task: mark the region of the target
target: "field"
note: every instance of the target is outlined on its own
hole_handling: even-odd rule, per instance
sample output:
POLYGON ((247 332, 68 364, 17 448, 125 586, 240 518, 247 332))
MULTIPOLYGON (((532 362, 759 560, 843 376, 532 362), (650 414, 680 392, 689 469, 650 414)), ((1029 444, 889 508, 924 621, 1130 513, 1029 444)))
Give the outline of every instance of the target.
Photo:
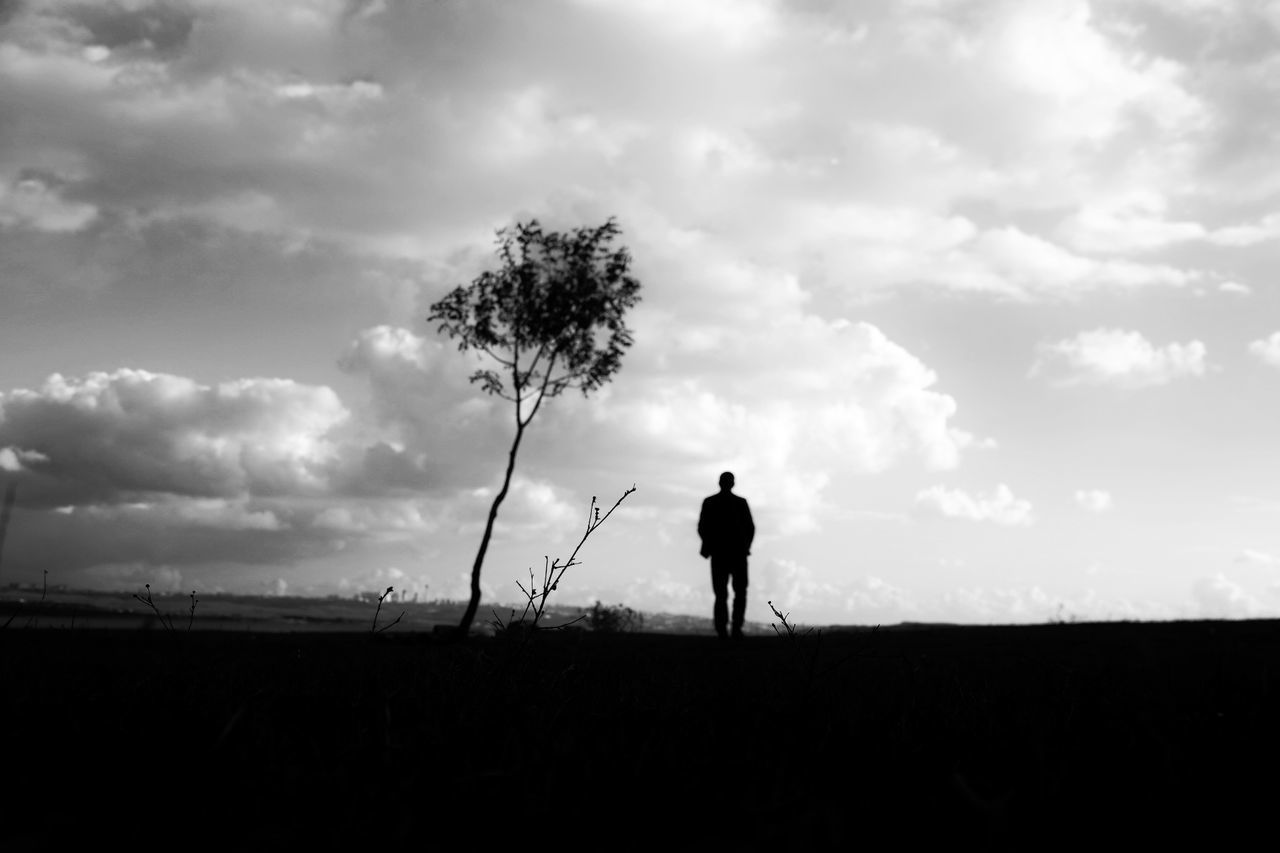
POLYGON ((452 641, 426 631, 202 631, 197 617, 193 631, 76 627, 21 628, 18 618, 0 636, 6 794, 0 850, 36 850, 120 842, 159 848, 236 850, 512 848, 813 850, 891 843, 991 849, 1058 849, 1166 842, 1241 846, 1250 831, 1271 831, 1280 745, 1280 701, 1272 678, 1280 655, 1280 625, 1270 622, 1105 623, 999 627, 928 627, 755 636, 728 643, 697 634, 561 632, 452 641))

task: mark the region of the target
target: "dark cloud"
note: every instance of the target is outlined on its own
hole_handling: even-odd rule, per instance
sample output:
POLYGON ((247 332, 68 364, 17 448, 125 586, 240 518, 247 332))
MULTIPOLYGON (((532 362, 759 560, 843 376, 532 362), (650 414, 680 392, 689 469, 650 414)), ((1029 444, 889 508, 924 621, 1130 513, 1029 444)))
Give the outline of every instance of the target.
POLYGON ((302 519, 263 509, 248 510, 233 503, 195 503, 164 498, 150 504, 82 507, 71 512, 43 511, 27 507, 27 493, 20 485, 18 495, 19 509, 12 518, 4 556, 5 570, 19 576, 36 576, 46 568, 58 582, 72 582, 74 574, 92 566, 116 563, 140 563, 153 566, 231 563, 265 566, 284 565, 341 551, 354 536, 345 531, 336 531, 303 523, 302 519))
POLYGON ((210 497, 323 493, 325 469, 335 450, 327 434, 346 420, 349 414, 332 390, 279 379, 249 379, 206 386, 182 377, 123 369, 70 379, 54 374, 38 391, 19 389, 0 395, 0 445, 39 454, 42 460, 24 467, 22 484, 27 505, 52 506, 118 502, 152 494, 210 497))
POLYGON ((146 4, 125 4, 111 0, 107 2, 87 2, 67 4, 64 8, 65 18, 87 31, 86 39, 90 44, 101 45, 113 50, 129 49, 161 56, 171 56, 181 53, 186 46, 197 18, 194 6, 183 2, 157 2, 146 4))

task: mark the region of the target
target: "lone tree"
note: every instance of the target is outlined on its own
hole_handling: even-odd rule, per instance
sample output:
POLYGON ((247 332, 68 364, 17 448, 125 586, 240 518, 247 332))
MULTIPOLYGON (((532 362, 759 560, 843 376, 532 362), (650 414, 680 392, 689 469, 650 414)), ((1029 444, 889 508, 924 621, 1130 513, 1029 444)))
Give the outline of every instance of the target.
POLYGON ((627 274, 632 257, 624 247, 612 251, 610 244, 621 231, 612 217, 599 227, 575 229, 567 233, 544 232, 536 219, 497 231, 497 252, 502 268, 482 273, 467 287, 460 286, 432 305, 428 319, 457 342, 460 351, 479 350, 497 366, 475 370, 469 380, 514 405, 515 429, 502 486, 493 500, 472 569, 469 604, 458 627, 459 636, 467 636, 479 606, 481 570, 500 506, 507 495, 523 435, 544 401, 571 388, 579 388, 585 396, 604 385, 620 367, 623 353, 634 341, 622 315, 639 301, 640 282, 627 274))

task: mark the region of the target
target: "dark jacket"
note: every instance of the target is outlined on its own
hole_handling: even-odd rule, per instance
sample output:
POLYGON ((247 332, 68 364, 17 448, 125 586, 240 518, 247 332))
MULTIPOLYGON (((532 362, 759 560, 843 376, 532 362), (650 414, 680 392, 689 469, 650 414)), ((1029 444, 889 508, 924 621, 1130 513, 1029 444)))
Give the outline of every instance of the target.
POLYGON ((723 491, 704 499, 697 528, 702 542, 701 555, 705 557, 716 556, 743 557, 749 554, 755 531, 754 525, 747 501, 743 497, 723 491))

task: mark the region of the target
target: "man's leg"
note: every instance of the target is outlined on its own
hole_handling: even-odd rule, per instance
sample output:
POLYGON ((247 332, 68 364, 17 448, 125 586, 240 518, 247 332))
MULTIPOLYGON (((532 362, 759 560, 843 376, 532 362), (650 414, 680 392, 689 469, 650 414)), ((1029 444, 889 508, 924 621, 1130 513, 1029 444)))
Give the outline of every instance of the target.
POLYGON ((734 636, 741 636, 745 617, 748 581, 747 561, 744 556, 740 562, 735 565, 732 574, 732 583, 734 594, 732 628, 734 636))
POLYGON ((728 611, 727 604, 727 599, 729 576, 728 560, 714 555, 710 558, 711 566, 712 584, 714 596, 713 615, 713 623, 717 634, 721 637, 727 636, 728 611))

